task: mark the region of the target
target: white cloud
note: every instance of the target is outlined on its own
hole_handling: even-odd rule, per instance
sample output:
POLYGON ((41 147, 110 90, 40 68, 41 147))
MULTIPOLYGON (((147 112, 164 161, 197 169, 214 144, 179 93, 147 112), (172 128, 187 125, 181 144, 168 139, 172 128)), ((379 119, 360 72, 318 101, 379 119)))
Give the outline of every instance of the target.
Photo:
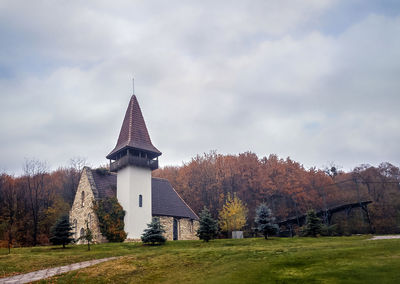
POLYGON ((0 7, 0 25, 8 30, 0 29, 0 36, 6 39, 6 44, 0 48, 0 133, 3 138, 0 142, 1 167, 17 172, 24 157, 35 157, 48 160, 51 166, 56 167, 74 156, 85 156, 95 165, 103 162, 106 154, 114 147, 131 90, 130 76, 135 75, 136 90, 153 142, 164 153, 161 164, 178 163, 196 154, 213 149, 228 153, 251 150, 261 155, 272 153, 293 157, 308 166, 320 166, 334 160, 348 168, 364 162, 377 163, 384 161, 399 163, 400 157, 396 147, 400 141, 397 114, 400 65, 399 17, 371 14, 348 26, 342 33, 332 37, 317 28, 336 1, 332 1, 186 2, 120 1, 111 7, 106 1, 76 3, 72 2, 31 4, 13 1, 0 7))

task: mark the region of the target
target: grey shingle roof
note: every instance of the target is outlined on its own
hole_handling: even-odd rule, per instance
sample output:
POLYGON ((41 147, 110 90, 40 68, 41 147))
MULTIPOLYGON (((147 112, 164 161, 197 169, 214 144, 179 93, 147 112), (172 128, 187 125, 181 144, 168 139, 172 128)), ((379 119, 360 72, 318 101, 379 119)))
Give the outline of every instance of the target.
MULTIPOLYGON (((165 179, 156 178, 152 178, 152 216, 160 216, 183 217, 197 220, 199 218, 173 188, 169 181, 165 179)), ((92 170, 92 175, 98 193, 96 198, 116 197, 117 174, 102 170, 92 170)))
POLYGON ((173 188, 169 181, 165 179, 152 178, 152 215, 158 215, 180 217, 184 217, 192 219, 198 219, 198 217, 173 188))
POLYGON ((97 190, 97 194, 99 194, 95 197, 100 199, 108 197, 116 197, 117 175, 106 170, 100 169, 94 169, 96 170, 92 170, 92 174, 94 182, 97 190))

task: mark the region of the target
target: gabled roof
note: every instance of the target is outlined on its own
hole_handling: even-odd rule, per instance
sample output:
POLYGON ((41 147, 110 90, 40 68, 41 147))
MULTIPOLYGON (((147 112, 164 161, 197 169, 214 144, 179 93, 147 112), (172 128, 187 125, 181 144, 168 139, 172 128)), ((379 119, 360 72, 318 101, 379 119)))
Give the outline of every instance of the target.
MULTIPOLYGON (((152 216, 165 216, 189 218, 197 220, 198 216, 193 211, 185 202, 174 189, 168 180, 157 178, 152 178, 152 216)), ((110 197, 116 197, 117 174, 102 170, 90 170, 94 183, 92 187, 95 197, 99 199, 110 197)))
POLYGON ((113 159, 118 152, 124 149, 129 148, 133 148, 150 152, 157 156, 161 155, 161 153, 152 143, 144 120, 139 104, 135 95, 132 95, 126 112, 120 132, 116 147, 107 156, 108 159, 113 159))
POLYGON ((152 214, 158 216, 162 215, 163 216, 184 217, 192 219, 198 219, 198 217, 193 211, 185 202, 174 189, 168 180, 164 179, 156 178, 152 178, 152 214))

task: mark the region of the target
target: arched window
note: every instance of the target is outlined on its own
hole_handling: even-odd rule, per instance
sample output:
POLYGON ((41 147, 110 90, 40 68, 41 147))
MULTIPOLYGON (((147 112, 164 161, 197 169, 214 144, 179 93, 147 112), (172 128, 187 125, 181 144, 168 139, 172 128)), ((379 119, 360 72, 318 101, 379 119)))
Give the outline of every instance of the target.
POLYGON ((84 235, 84 228, 81 228, 80 233, 80 237, 83 237, 84 235))
POLYGON ((78 220, 74 219, 73 223, 74 229, 73 227, 74 231, 74 238, 78 238, 77 231, 77 221, 78 220))
POLYGON ((88 215, 88 223, 89 229, 91 227, 92 217, 90 213, 88 215))
POLYGON ((142 207, 143 200, 142 195, 139 195, 139 207, 142 207))
POLYGON ((83 191, 82 190, 81 197, 81 207, 85 207, 84 206, 85 192, 83 191))

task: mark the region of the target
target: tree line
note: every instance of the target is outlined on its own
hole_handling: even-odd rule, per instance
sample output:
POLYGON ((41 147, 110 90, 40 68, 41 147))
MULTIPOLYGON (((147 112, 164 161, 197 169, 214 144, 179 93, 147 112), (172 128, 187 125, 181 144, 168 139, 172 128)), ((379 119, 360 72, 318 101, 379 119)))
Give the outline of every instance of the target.
POLYGON ((0 246, 34 246, 40 244, 49 244, 50 232, 51 228, 61 216, 67 215, 73 202, 80 177, 80 173, 85 162, 82 158, 71 159, 70 166, 50 172, 45 163, 37 160, 26 160, 23 169, 23 174, 17 177, 4 173, 0 175, 0 246))
MULTIPOLYGON (((333 165, 324 169, 311 168, 306 170, 303 165, 289 158, 283 159, 275 155, 259 158, 255 153, 247 152, 236 155, 223 155, 213 151, 195 157, 181 166, 173 166, 165 167, 154 172, 155 176, 168 179, 175 189, 196 213, 200 212, 204 206, 208 208, 213 218, 218 218, 218 212, 223 206, 228 196, 237 195, 246 205, 249 210, 246 229, 251 232, 254 225, 255 209, 260 204, 265 202, 279 221, 305 214, 309 210, 321 211, 344 204, 361 202, 369 200, 373 201, 368 207, 369 217, 373 227, 373 231, 377 233, 400 233, 400 172, 399 168, 389 163, 383 163, 376 167, 368 165, 362 165, 348 172, 344 172, 333 165)), ((370 232, 370 227, 367 223, 367 216, 359 209, 355 209, 350 212, 343 212, 335 214, 331 220, 337 224, 339 234, 366 233, 370 232)))
MULTIPOLYGON (((370 200, 374 202, 368 206, 370 219, 375 233, 400 233, 400 169, 389 163, 383 163, 378 166, 362 165, 346 173, 334 166, 323 169, 312 168, 306 169, 299 163, 288 158, 282 159, 275 155, 260 158, 255 153, 247 152, 236 155, 223 155, 213 151, 206 154, 198 155, 181 166, 168 166, 153 172, 153 176, 165 178, 169 180, 175 189, 198 215, 205 205, 213 218, 218 219, 218 213, 223 207, 229 196, 236 196, 242 200, 248 209, 245 231, 251 232, 254 228, 255 210, 261 203, 265 203, 278 221, 304 214, 311 209, 318 211, 347 203, 352 203, 370 200)), ((45 163, 33 160, 25 161, 23 174, 17 177, 6 173, 0 174, 0 246, 25 246, 49 243, 50 229, 60 217, 68 213, 73 201, 82 169, 85 163, 84 159, 73 159, 70 166, 53 171, 49 171, 45 163)), ((364 233, 369 232, 365 214, 360 210, 335 214, 332 219, 341 234, 364 233)))

